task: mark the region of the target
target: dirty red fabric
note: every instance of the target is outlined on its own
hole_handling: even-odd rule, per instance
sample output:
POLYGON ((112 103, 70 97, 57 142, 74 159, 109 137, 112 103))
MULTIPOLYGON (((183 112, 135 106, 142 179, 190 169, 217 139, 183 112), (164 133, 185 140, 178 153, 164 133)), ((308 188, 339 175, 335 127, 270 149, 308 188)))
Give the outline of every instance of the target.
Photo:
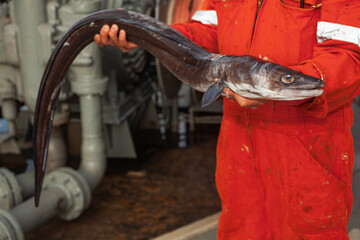
POLYGON ((317 22, 322 21, 352 26, 360 29, 360 0, 305 0, 305 9, 299 9, 299 1, 289 0, 264 0, 258 12, 257 0, 205 0, 203 8, 207 10, 217 10, 218 26, 205 25, 195 21, 187 24, 177 24, 173 26, 193 41, 210 51, 228 55, 250 55, 284 65, 310 75, 321 78, 326 82, 325 92, 322 96, 306 101, 275 102, 270 101, 257 109, 240 108, 234 100, 224 99, 224 114, 218 142, 217 155, 216 184, 222 201, 222 210, 218 228, 218 240, 280 240, 295 239, 318 240, 349 240, 346 228, 352 206, 352 168, 354 159, 353 142, 350 130, 353 119, 351 105, 353 98, 359 94, 360 74, 360 49, 358 45, 349 42, 336 40, 327 40, 321 43, 317 43, 317 22))

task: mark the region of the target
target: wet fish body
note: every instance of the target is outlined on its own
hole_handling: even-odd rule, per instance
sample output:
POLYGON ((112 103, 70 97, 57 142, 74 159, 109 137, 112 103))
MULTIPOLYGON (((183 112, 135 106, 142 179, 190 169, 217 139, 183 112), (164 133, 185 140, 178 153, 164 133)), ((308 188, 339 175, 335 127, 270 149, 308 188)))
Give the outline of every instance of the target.
POLYGON ((53 116, 64 76, 73 61, 83 48, 93 41, 93 36, 98 33, 104 24, 117 24, 120 29, 124 29, 127 33, 127 39, 144 48, 162 62, 162 64, 180 80, 195 89, 204 92, 203 105, 207 105, 214 101, 222 94, 222 90, 226 87, 245 97, 252 98, 262 98, 274 100, 291 100, 304 99, 320 95, 323 91, 324 82, 319 79, 305 75, 285 67, 248 56, 226 56, 210 53, 189 40, 169 26, 151 17, 135 12, 123 10, 103 10, 89 15, 75 23, 58 42, 46 66, 40 85, 35 112, 33 145, 35 166, 35 205, 38 206, 42 183, 45 172, 47 154, 53 116))

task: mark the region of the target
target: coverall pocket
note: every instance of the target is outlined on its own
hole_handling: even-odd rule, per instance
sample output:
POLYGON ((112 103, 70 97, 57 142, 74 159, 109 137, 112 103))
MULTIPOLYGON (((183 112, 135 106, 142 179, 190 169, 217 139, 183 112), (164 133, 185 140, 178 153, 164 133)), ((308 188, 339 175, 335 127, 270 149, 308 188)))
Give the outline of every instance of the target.
POLYGON ((321 0, 305 0, 304 3, 304 8, 301 8, 300 5, 300 0, 280 0, 281 4, 285 7, 290 8, 294 10, 313 10, 321 7, 321 0))
MULTIPOLYGON (((280 38, 284 44, 281 48, 274 48, 276 52, 273 53, 268 53, 269 57, 274 61, 285 62, 286 65, 296 65, 300 62, 312 58, 313 47, 317 40, 316 39, 317 23, 319 21, 321 13, 321 9, 320 5, 315 5, 320 7, 300 8, 299 2, 295 2, 292 0, 278 0, 275 10, 274 17, 269 24, 268 29, 281 29, 277 32, 276 37, 269 36, 268 46, 276 46, 276 45, 280 38), (271 55, 278 56, 288 56, 288 60, 281 60, 271 55)), ((306 2, 310 4, 314 4, 310 1, 306 2)), ((268 51, 270 52, 273 50, 269 49, 268 51)))
POLYGON ((348 218, 348 185, 332 172, 331 169, 342 168, 346 168, 346 164, 344 164, 342 159, 335 159, 340 151, 336 150, 329 154, 331 146, 329 145, 325 146, 323 154, 314 154, 312 145, 307 143, 314 141, 321 143, 330 143, 328 137, 336 137, 332 133, 318 134, 314 137, 309 135, 296 137, 294 144, 297 148, 296 152, 297 158, 288 163, 287 170, 286 184, 288 193, 287 197, 289 208, 288 220, 287 221, 288 225, 293 232, 303 235, 312 235, 343 231, 346 227, 348 218), (330 156, 334 153, 334 157, 330 156), (332 163, 330 159, 334 159, 332 163))

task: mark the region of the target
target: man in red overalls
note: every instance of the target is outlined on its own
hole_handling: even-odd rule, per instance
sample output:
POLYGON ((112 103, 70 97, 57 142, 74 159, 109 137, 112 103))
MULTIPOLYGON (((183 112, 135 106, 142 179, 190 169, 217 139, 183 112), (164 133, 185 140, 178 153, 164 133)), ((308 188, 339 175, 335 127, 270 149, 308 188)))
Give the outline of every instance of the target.
MULTIPOLYGON (((173 25, 174 28, 202 47, 212 52, 227 55, 250 55, 292 68, 307 74, 323 79, 326 83, 325 92, 322 96, 304 101, 281 102, 246 99, 232 93, 236 100, 224 99, 224 114, 218 142, 216 180, 218 191, 222 201, 222 210, 218 227, 218 240, 280 240, 295 239, 318 240, 348 240, 347 227, 352 204, 352 169, 354 157, 353 142, 350 130, 353 118, 351 106, 352 100, 359 92, 360 76, 360 0, 306 0, 303 7, 298 0, 205 0, 202 10, 195 13, 190 23, 173 25)), ((99 45, 114 45, 125 51, 131 50, 135 45, 126 41, 125 32, 121 31, 120 38, 116 36, 118 30, 116 26, 105 26, 94 39, 99 45)))

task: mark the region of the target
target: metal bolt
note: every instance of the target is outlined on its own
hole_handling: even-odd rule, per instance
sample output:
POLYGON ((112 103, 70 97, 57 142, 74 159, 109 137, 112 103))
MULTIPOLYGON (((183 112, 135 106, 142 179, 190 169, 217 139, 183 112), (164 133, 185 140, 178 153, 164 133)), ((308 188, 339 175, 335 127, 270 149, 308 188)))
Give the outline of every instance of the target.
POLYGON ((77 207, 76 209, 75 207, 75 212, 81 212, 82 210, 82 208, 77 207))
POLYGON ((75 197, 79 197, 81 193, 81 192, 78 188, 74 194, 75 197))
POLYGON ((70 178, 67 177, 66 179, 65 177, 64 184, 68 184, 70 182, 70 178))
POLYGON ((6 233, 0 233, 0 240, 8 240, 8 236, 6 235, 4 234, 6 233))

